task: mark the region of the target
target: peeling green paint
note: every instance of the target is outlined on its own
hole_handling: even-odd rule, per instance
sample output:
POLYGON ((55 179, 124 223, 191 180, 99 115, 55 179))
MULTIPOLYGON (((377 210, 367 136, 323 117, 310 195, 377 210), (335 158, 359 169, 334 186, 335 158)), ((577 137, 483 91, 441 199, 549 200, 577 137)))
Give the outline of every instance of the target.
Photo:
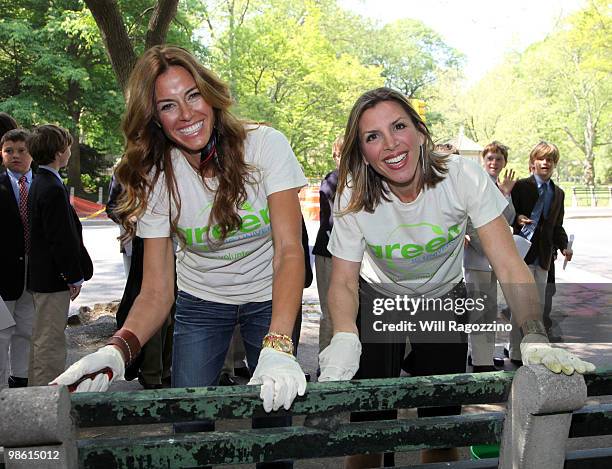
MULTIPOLYGON (((80 466, 87 469, 137 468, 174 468, 200 466, 207 464, 231 464, 267 461, 277 459, 296 459, 339 456, 359 452, 410 451, 419 449, 493 443, 500 440, 503 423, 503 413, 481 413, 456 416, 432 417, 425 419, 397 420, 341 424, 334 430, 298 426, 226 432, 192 433, 153 437, 80 440, 78 444, 80 466)), ((507 372, 485 373, 321 383, 309 384, 306 395, 295 400, 291 414, 320 414, 328 416, 355 410, 378 410, 462 404, 496 403, 506 401, 514 374, 507 372)), ((237 386, 156 390, 155 391, 75 394, 71 396, 73 411, 81 427, 179 422, 206 419, 239 419, 264 415, 257 387, 237 386)), ((574 413, 570 437, 612 434, 612 403, 582 409, 574 413)), ((599 370, 594 374, 584 376, 590 395, 611 394, 612 370, 599 370)), ((286 411, 277 411, 274 415, 287 415, 286 411)))
MULTIPOLYGON (((291 409, 293 414, 305 414, 346 411, 390 409, 440 405, 475 404, 501 402, 507 400, 513 374, 509 372, 453 375, 321 383, 308 384, 306 396, 297 398, 291 409)), ((72 404, 81 427, 115 425, 162 423, 224 418, 242 418, 264 414, 259 396, 258 388, 246 386, 154 390, 135 393, 125 392, 103 393, 83 393, 72 396, 72 404)), ((285 411, 279 411, 277 415, 285 415, 285 411)))
POLYGON ((294 459, 340 456, 357 452, 406 451, 429 448, 493 443, 500 440, 503 420, 502 412, 476 415, 436 417, 426 419, 368 422, 364 422, 341 425, 333 434, 319 430, 301 427, 293 427, 175 435, 173 438, 155 437, 127 440, 123 439, 87 440, 79 442, 79 459, 82 467, 88 469, 104 468, 187 467, 209 464, 235 464, 287 458, 294 459))

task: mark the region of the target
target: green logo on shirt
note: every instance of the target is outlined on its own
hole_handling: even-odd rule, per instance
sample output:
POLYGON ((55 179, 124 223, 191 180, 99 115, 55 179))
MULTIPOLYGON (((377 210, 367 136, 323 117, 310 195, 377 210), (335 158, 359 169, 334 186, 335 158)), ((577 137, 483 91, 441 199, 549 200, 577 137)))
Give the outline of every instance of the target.
MULTIPOLYGON (((261 209, 257 213, 247 201, 242 208, 245 210, 253 212, 242 216, 242 225, 236 230, 232 231, 227 235, 226 240, 236 236, 243 238, 251 237, 251 234, 259 229, 267 227, 270 223, 269 210, 267 206, 261 209)), ((221 230, 219 225, 215 223, 209 231, 209 226, 186 228, 178 228, 183 233, 187 246, 197 246, 198 250, 208 251, 209 247, 207 243, 207 234, 210 230, 210 237, 214 240, 219 240, 221 237, 221 230)))
POLYGON ((427 242, 423 244, 409 243, 405 244, 395 243, 380 245, 367 244, 376 258, 389 260, 402 258, 407 259, 414 259, 425 254, 433 254, 453 241, 461 234, 461 228, 459 224, 451 226, 446 232, 442 227, 429 223, 424 223, 414 224, 401 224, 389 234, 389 238, 392 238, 395 232, 401 229, 407 229, 423 227, 429 227, 435 236, 427 242))

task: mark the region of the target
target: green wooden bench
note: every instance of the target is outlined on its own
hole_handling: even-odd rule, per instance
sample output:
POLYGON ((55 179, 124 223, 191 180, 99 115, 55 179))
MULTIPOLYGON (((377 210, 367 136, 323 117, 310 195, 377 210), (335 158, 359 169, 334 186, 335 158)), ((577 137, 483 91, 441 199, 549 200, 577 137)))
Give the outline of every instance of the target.
MULTIPOLYGON (((366 452, 412 451, 427 448, 460 447, 501 442, 505 415, 501 411, 451 416, 371 422, 341 423, 333 427, 299 426, 140 437, 75 439, 74 435, 54 434, 52 428, 45 437, 33 436, 19 446, 16 435, 7 435, 8 421, 3 429, 0 421, 0 445, 5 438, 5 458, 9 449, 29 450, 34 447, 63 447, 69 457, 72 451, 75 460, 58 467, 76 467, 89 469, 134 468, 176 468, 249 463, 285 459, 326 458, 366 452)), ((326 417, 348 411, 383 410, 446 405, 499 403, 508 400, 513 378, 512 372, 489 373, 309 384, 307 394, 296 399, 291 410, 292 415, 316 415, 326 417)), ((67 394, 64 389, 55 388, 56 400, 67 399, 74 422, 78 428, 174 423, 205 419, 243 419, 264 415, 257 388, 246 386, 154 390, 150 391, 67 394)), ((612 404, 580 408, 574 412, 571 421, 570 438, 612 434, 612 404)), ((612 468, 612 448, 567 454, 566 468, 591 467, 601 461, 612 468)), ((612 368, 584 376, 589 396, 612 395, 612 368)), ((498 459, 455 462, 454 468, 475 468, 498 467, 498 459)), ((48 393, 50 388, 28 388, 24 390, 7 390, 0 393, 0 402, 12 393, 13 404, 27 408, 26 404, 16 404, 16 399, 22 402, 29 389, 38 389, 48 393)), ((16 466, 13 460, 6 462, 6 468, 20 467, 57 467, 51 466, 16 466)), ((422 468, 450 467, 446 465, 427 465, 422 468)), ((9 420, 20 419, 18 413, 9 415, 9 420)), ((288 414, 283 409, 275 415, 288 414)))
POLYGON ((591 207, 596 207, 599 205, 607 205, 608 207, 612 207, 612 186, 602 187, 586 186, 588 187, 578 187, 572 186, 572 207, 578 207, 580 200, 587 199, 591 207), (602 200, 608 202, 603 204, 601 202, 602 200))

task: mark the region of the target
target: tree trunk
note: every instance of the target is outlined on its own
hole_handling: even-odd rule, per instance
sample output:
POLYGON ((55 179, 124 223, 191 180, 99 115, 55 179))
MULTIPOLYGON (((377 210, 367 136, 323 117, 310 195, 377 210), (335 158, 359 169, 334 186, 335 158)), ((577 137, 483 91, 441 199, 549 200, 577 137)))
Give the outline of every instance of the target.
POLYGON ((83 194, 83 186, 81 181, 80 148, 79 144, 80 134, 78 127, 70 129, 70 131, 73 141, 71 148, 71 157, 68 166, 68 187, 75 187, 75 194, 83 194))
POLYGON ((119 84, 125 93, 130 73, 136 61, 136 56, 119 8, 115 0, 84 0, 92 14, 100 31, 102 39, 110 59, 111 64, 119 84))
POLYGON ((177 13, 178 0, 159 0, 149 21, 145 44, 145 50, 157 45, 163 44, 165 42, 170 24, 175 17, 177 13))
POLYGON ((583 167, 583 183, 588 186, 594 186, 595 175, 594 164, 593 159, 588 159, 588 158, 584 160, 583 167))
POLYGON ((594 148, 596 133, 593 123, 593 120, 590 112, 587 112, 584 133, 584 151, 585 155, 583 179, 585 184, 589 186, 595 186, 595 172, 594 163, 595 157, 594 152, 594 148))
POLYGON ((83 192, 83 186, 81 181, 80 146, 80 130, 79 128, 81 112, 81 107, 79 101, 81 91, 78 83, 72 80, 69 85, 66 97, 71 119, 70 131, 73 141, 71 148, 71 157, 67 168, 68 176, 68 186, 75 187, 75 193, 79 194, 83 192))
MULTIPOLYGON (((133 44, 130 38, 120 10, 116 0, 84 0, 96 21, 118 82, 125 94, 130 74, 137 60, 133 44)), ((178 0, 157 0, 152 15, 149 21, 145 44, 145 50, 151 47, 165 42, 170 24, 175 17, 177 12, 178 0)))

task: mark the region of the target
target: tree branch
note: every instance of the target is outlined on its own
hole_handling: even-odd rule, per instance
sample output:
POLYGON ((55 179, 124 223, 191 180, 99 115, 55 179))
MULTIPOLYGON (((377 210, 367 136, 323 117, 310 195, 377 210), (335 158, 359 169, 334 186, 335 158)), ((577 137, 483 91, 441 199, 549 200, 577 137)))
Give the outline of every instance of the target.
POLYGON ((250 1, 248 0, 247 0, 243 9, 242 13, 240 14, 240 18, 238 24, 239 28, 244 23, 245 17, 248 10, 250 1))
POLYGON ((168 30, 172 20, 176 16, 177 10, 178 0, 158 0, 156 7, 149 21, 145 44, 145 50, 157 45, 163 44, 166 39, 168 30))
POLYGON ((586 156, 586 150, 585 146, 580 144, 573 135, 567 126, 563 126, 562 129, 568 136, 578 149, 580 149, 586 156))
POLYGON ((215 33, 213 25, 207 8, 204 5, 204 12, 203 10, 204 18, 208 26, 211 37, 214 41, 215 37, 215 33))

